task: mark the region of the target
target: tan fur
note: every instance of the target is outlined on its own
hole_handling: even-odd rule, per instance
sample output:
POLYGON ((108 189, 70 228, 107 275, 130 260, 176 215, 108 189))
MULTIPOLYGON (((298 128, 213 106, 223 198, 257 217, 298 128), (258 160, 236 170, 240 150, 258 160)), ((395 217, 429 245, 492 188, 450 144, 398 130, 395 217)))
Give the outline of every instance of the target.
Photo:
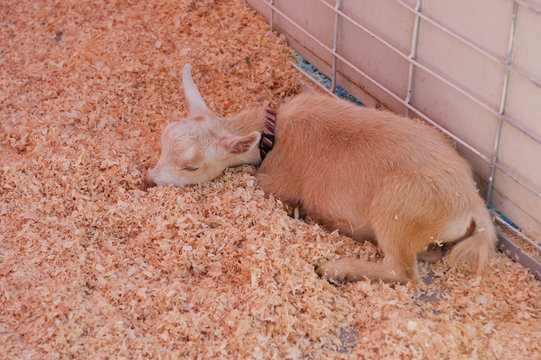
MULTIPOLYGON (((375 238, 384 255, 383 263, 367 262, 359 259, 345 258, 319 265, 316 272, 333 281, 352 281, 364 278, 403 282, 417 279, 417 255, 435 243, 449 243, 468 236, 454 247, 450 255, 450 264, 454 267, 468 266, 480 272, 486 265, 495 250, 495 230, 487 210, 477 192, 469 165, 457 153, 450 143, 434 128, 394 114, 357 106, 341 100, 321 95, 298 95, 278 109, 275 146, 262 163, 257 174, 258 183, 266 191, 285 201, 302 205, 304 211, 330 229, 336 229, 357 239, 375 238)), ((197 148, 201 163, 219 163, 223 167, 245 162, 256 163, 258 158, 257 139, 242 153, 232 153, 230 148, 218 145, 230 141, 245 140, 262 129, 264 121, 264 107, 258 107, 216 122, 215 115, 200 122, 205 146, 197 148)), ((209 180, 217 175, 215 169, 206 177, 199 174, 193 181, 209 180)), ((191 183, 188 177, 180 183, 191 183)))

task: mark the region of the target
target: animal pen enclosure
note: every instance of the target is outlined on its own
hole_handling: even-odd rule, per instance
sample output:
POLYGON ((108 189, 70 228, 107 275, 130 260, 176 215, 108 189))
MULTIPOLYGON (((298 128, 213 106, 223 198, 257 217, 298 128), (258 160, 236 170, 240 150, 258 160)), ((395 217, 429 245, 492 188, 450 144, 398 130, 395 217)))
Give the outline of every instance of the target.
MULTIPOLYGON (((160 130, 170 121, 187 114, 179 81, 183 64, 192 63, 194 78, 210 108, 222 116, 270 99, 272 108, 299 91, 299 83, 306 80, 291 64, 292 52, 284 37, 271 32, 263 17, 241 0, 22 1, 4 0, 0 4, 0 359, 110 358, 273 359, 395 359, 399 358, 438 359, 534 359, 541 351, 541 285, 527 269, 499 254, 484 278, 449 269, 444 262, 420 264, 422 283, 402 285, 363 281, 334 287, 314 274, 313 262, 348 255, 377 261, 381 258, 372 242, 359 243, 308 221, 291 219, 284 204, 258 189, 251 166, 230 169, 213 182, 194 186, 141 189, 143 174, 158 158, 160 130)), ((493 174, 491 203, 521 228, 533 242, 539 242, 539 171, 534 154, 539 154, 539 46, 528 36, 540 36, 538 7, 531 1, 492 1, 490 17, 503 19, 484 33, 479 1, 447 4, 425 1, 421 4, 397 1, 342 1, 335 13, 336 3, 311 2, 308 7, 301 1, 273 1, 274 16, 269 3, 248 1, 286 34, 297 51, 368 105, 382 104, 392 110, 436 120, 453 119, 443 126, 456 136, 463 154, 469 158, 482 180, 493 174), (364 56, 349 58, 358 49, 342 48, 348 35, 363 44, 364 56), (462 57, 452 57, 447 51, 478 54, 463 75, 462 57), (336 75, 332 77, 335 21, 337 17, 336 75), (323 16, 317 27, 311 21, 315 11, 323 16), (364 34, 349 18, 372 30, 364 34), (288 22, 284 14, 302 26, 302 32, 288 22), (414 32, 417 46, 410 60, 414 32), (473 127, 473 118, 480 120, 482 128, 473 127), (492 156, 499 137, 498 158, 492 156), (477 82, 480 78, 494 81, 483 85, 477 82), (450 29, 464 21, 458 33, 450 29), (509 48, 510 29, 516 34, 509 48), (478 36, 465 44, 468 33, 478 36)))

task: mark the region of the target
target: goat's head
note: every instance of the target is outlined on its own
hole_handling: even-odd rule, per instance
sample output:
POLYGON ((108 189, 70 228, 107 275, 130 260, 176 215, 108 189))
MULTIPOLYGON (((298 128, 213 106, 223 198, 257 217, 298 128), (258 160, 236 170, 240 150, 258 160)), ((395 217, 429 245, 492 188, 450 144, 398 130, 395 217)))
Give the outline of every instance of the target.
POLYGON ((259 140, 260 136, 259 132, 253 132, 247 135, 239 136, 230 132, 224 125, 224 120, 209 110, 194 82, 191 75, 191 67, 188 63, 184 68, 182 78, 185 96, 189 112, 187 118, 169 123, 164 129, 161 136, 161 153, 158 161, 154 168, 150 169, 144 180, 145 186, 180 185, 201 183, 214 179, 227 167, 244 162, 251 162, 248 158, 254 158, 253 151, 259 140), (246 161, 239 161, 239 157, 244 157, 246 161))

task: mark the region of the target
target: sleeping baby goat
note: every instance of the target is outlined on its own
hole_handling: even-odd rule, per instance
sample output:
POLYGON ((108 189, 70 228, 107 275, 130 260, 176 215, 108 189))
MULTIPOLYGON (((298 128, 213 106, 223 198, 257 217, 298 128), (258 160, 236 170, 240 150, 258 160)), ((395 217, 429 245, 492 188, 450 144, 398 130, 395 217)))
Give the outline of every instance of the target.
POLYGON ((317 272, 331 281, 352 281, 365 278, 402 282, 417 280, 417 256, 434 244, 457 243, 450 252, 449 259, 451 267, 465 266, 481 272, 495 251, 496 232, 487 209, 477 192, 470 167, 457 153, 448 140, 432 127, 394 114, 358 106, 327 96, 302 94, 283 104, 276 113, 261 106, 244 111, 236 115, 220 118, 208 109, 192 79, 190 65, 185 65, 183 72, 183 83, 189 114, 187 118, 168 124, 162 132, 160 158, 155 167, 149 171, 144 181, 147 186, 180 185, 206 182, 218 176, 227 167, 245 163, 258 165, 257 182, 262 189, 289 203, 300 204, 307 214, 332 230, 336 229, 358 240, 375 239, 384 257, 381 264, 348 257, 318 265, 317 272))

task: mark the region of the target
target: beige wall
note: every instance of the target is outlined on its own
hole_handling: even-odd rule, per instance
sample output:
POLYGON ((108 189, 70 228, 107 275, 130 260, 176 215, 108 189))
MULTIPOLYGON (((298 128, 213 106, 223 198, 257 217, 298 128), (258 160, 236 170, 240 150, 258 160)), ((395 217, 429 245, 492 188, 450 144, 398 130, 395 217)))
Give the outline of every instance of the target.
MULTIPOLYGON (((415 60, 411 80, 411 106, 474 148, 473 152, 463 145, 458 145, 459 150, 471 163, 486 190, 491 168, 489 160, 493 157, 499 125, 498 113, 502 108, 503 89, 507 88, 507 96, 504 103, 505 117, 532 136, 528 136, 504 120, 501 130, 498 164, 535 192, 532 192, 499 170, 495 170, 494 187, 491 203, 537 241, 541 240, 541 144, 537 141, 541 136, 541 0, 518 1, 510 71, 503 66, 508 56, 515 2, 511 0, 459 0, 449 1, 423 0, 420 13, 415 60)), ((371 33, 371 35, 342 16, 339 20, 337 53, 347 61, 337 60, 337 81, 367 105, 374 106, 379 103, 399 113, 406 113, 404 102, 407 96, 410 64, 409 57, 413 44, 416 13, 417 0, 342 0, 340 10, 371 33), (377 82, 388 91, 373 83, 377 82)), ((333 48, 335 17, 333 10, 337 0, 325 0, 329 7, 318 0, 274 0, 275 7, 321 42, 323 46, 299 29, 282 15, 274 11, 274 29, 286 34, 293 48, 327 75, 332 74, 333 48)), ((269 0, 246 0, 269 20, 271 15, 269 0)))

